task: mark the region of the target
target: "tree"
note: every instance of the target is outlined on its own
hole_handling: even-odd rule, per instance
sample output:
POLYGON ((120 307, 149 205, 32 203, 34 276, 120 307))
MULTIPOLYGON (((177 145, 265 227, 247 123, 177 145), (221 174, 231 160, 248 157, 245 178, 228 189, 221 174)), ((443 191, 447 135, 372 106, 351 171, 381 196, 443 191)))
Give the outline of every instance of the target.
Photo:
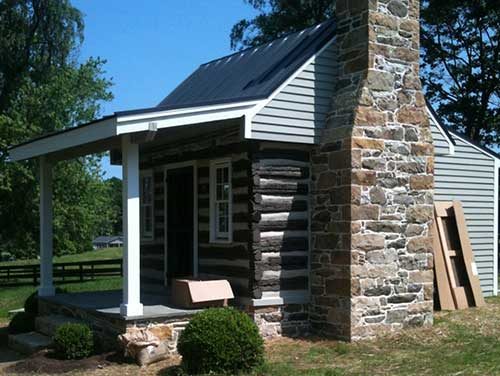
MULTIPOLYGON (((104 77, 103 60, 91 58, 80 64, 77 60, 79 47, 83 40, 83 21, 81 13, 67 0, 1 0, 0 5, 0 251, 7 251, 19 257, 32 257, 38 253, 38 204, 37 161, 32 160, 18 163, 9 163, 7 147, 37 136, 90 121, 99 115, 101 102, 112 98, 110 91, 111 82, 104 77)), ((54 169, 54 249, 56 254, 81 252, 90 249, 91 237, 110 230, 108 217, 113 215, 100 165, 100 156, 93 156, 58 163, 54 169)))
MULTIPOLYGON (((486 145, 498 145, 500 141, 500 125, 499 121, 500 101, 500 2, 496 0, 422 0, 421 24, 422 28, 422 78, 427 97, 445 123, 474 140, 486 145)), ((335 0, 243 0, 260 12, 254 19, 243 19, 233 26, 231 34, 231 48, 238 49, 254 46, 268 42, 287 33, 299 30, 321 22, 334 14, 335 0)))
POLYGON ((117 235, 122 234, 123 230, 122 223, 122 180, 115 177, 113 177, 105 181, 108 189, 108 193, 113 214, 111 218, 112 235, 117 235))
POLYGON ((436 108, 438 113, 445 123, 474 140, 486 145, 498 145, 500 140, 500 4, 497 0, 423 0, 422 7, 422 75, 427 97, 436 108))
POLYGON ((260 13, 253 19, 243 19, 233 26, 231 33, 231 47, 234 49, 240 49, 248 47, 252 47, 266 43, 280 37, 285 34, 303 29, 326 20, 332 17, 334 13, 335 4, 335 0, 243 0, 260 13))

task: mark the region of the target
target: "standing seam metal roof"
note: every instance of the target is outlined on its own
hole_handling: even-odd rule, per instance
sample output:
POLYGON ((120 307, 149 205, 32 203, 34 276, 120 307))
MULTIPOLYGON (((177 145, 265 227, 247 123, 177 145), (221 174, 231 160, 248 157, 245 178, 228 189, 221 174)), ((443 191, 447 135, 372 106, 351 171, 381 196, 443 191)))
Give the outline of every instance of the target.
POLYGON ((171 109, 176 108, 245 101, 267 98, 289 77, 335 36, 334 20, 330 20, 298 32, 284 36, 267 44, 235 53, 203 64, 165 98, 160 103, 157 108, 171 109))

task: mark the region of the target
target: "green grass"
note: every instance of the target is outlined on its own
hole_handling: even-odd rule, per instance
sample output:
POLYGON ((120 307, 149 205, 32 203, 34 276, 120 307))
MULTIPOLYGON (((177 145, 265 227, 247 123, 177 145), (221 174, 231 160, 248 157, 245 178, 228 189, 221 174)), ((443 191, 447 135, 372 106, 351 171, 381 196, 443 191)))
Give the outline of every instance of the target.
POLYGON ((273 342, 267 346, 267 363, 251 375, 262 375, 285 376, 302 375, 317 376, 361 375, 500 375, 500 298, 487 298, 488 306, 453 312, 436 312, 434 327, 409 329, 397 334, 387 335, 376 340, 349 344, 319 339, 310 339, 300 340, 284 339, 273 342))
MULTIPOLYGON (((0 323, 7 320, 9 311, 15 309, 22 308, 27 297, 35 291, 38 287, 27 285, 29 286, 7 287, 0 287, 0 323)), ((95 280, 75 283, 65 283, 57 284, 57 287, 63 288, 69 292, 98 291, 120 289, 122 285, 122 281, 121 277, 109 277, 105 278, 99 278, 95 280)), ((107 249, 99 250, 73 255, 68 255, 54 258, 54 262, 72 262, 122 258, 122 248, 109 248, 107 249)), ((6 262, 0 263, 0 265, 22 265, 38 263, 38 260, 20 260, 13 262, 6 262)))
MULTIPOLYGON (((21 286, 19 287, 4 287, 0 288, 0 322, 7 320, 9 311, 15 309, 22 308, 27 297, 31 294, 36 291, 37 287, 33 286, 21 286)), ((100 291, 121 289, 122 285, 122 277, 111 277, 109 278, 104 278, 91 281, 87 281, 80 283, 75 283, 57 284, 57 287, 63 288, 69 292, 100 291)))
MULTIPOLYGON (((109 248, 76 254, 54 257, 54 263, 61 262, 69 262, 90 261, 99 260, 114 259, 121 258, 123 254, 123 249, 120 247, 113 248, 109 248)), ((25 265, 38 264, 40 260, 34 259, 28 260, 20 260, 9 262, 0 262, 0 266, 7 265, 25 265)))

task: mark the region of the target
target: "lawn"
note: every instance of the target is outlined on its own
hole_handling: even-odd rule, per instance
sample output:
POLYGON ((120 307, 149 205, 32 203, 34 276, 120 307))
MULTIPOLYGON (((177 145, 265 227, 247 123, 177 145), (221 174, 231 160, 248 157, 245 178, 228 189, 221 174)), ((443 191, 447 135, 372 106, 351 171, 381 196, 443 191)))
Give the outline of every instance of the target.
MULTIPOLYGON (((76 254, 54 257, 54 263, 70 262, 89 261, 98 260, 115 259, 122 258, 123 252, 122 247, 116 247, 112 248, 108 248, 76 254)), ((32 259, 28 260, 20 260, 8 262, 0 262, 0 266, 7 265, 25 265, 38 264, 40 260, 36 259, 32 259)))
MULTIPOLYGON (((285 338, 269 341, 266 345, 266 364, 260 369, 247 376, 260 376, 264 375, 281 376, 391 375, 500 375, 500 298, 489 298, 487 307, 451 312, 436 312, 434 327, 409 329, 371 341, 364 341, 350 344, 316 338, 298 339, 285 338)), ((118 362, 97 356, 85 363, 74 363, 75 369, 68 370, 73 375, 87 375, 91 376, 106 375, 160 375, 171 376, 178 375, 178 358, 154 364, 146 368, 141 368, 133 364, 118 362)), ((55 362, 36 369, 38 374, 52 374, 58 366, 55 362)), ((6 373, 15 375, 18 369, 25 369, 21 362, 19 367, 5 369, 6 373)), ((35 360, 31 358, 24 365, 35 360)))
MULTIPOLYGON (((26 285, 28 286, 10 287, 0 287, 0 323, 7 320, 8 312, 13 309, 22 308, 27 297, 36 290, 36 286, 26 285)), ((110 290, 115 289, 120 289, 122 285, 121 277, 107 277, 81 283, 73 283, 57 284, 57 287, 63 288, 69 292, 94 291, 110 290)), ((54 262, 72 262, 92 260, 114 259, 122 257, 122 248, 110 248, 73 255, 68 255, 54 258, 54 262)), ((7 263, 0 263, 0 265, 13 264, 27 264, 38 263, 38 260, 23 260, 7 263)))

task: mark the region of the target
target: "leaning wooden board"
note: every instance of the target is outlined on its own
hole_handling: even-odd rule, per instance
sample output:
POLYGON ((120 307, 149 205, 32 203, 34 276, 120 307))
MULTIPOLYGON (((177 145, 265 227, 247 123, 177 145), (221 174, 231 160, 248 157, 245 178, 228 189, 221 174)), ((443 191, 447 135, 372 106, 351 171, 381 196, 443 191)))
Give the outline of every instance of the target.
POLYGON ((435 233, 436 231, 440 242, 434 242, 436 263, 435 267, 440 303, 443 309, 451 309, 450 304, 448 290, 444 283, 448 283, 455 309, 461 309, 473 306, 480 306, 484 305, 484 300, 480 286, 477 270, 475 264, 464 215, 461 203, 458 200, 453 202, 435 202, 435 233), (445 270, 443 271, 443 262, 445 270), (446 275, 442 275, 444 271, 446 275))
POLYGON ((439 304, 441 310, 456 310, 455 303, 453 298, 449 279, 440 239, 437 228, 436 219, 431 228, 431 234, 433 238, 434 262, 434 271, 439 304))

